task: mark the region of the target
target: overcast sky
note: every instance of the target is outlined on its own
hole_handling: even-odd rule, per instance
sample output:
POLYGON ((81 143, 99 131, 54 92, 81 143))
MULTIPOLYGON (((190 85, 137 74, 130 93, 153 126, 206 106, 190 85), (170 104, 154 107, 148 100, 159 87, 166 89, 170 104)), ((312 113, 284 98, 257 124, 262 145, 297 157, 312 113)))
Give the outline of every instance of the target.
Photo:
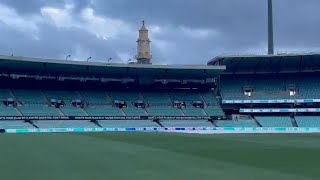
MULTIPOLYGON (((142 19, 146 21, 147 27, 150 31, 151 47, 154 64, 204 64, 215 56, 227 54, 262 54, 267 52, 267 0, 49 0, 0 0, 0 54, 50 58, 64 59, 70 53, 73 60, 86 60, 90 55, 93 61, 106 61, 109 57, 113 58, 113 62, 126 62, 136 54, 136 40, 142 19)), ((320 0, 274 0, 274 21, 275 51, 282 52, 295 52, 320 51, 320 0)))

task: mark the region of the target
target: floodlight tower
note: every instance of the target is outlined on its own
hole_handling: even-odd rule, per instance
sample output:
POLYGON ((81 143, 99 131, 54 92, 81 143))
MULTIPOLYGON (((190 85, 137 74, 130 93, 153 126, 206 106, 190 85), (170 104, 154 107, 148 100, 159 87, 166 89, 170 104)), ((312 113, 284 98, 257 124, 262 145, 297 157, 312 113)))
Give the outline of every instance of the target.
POLYGON ((273 30, 273 13, 272 0, 268 0, 268 53, 269 55, 273 55, 274 53, 274 47, 273 30))

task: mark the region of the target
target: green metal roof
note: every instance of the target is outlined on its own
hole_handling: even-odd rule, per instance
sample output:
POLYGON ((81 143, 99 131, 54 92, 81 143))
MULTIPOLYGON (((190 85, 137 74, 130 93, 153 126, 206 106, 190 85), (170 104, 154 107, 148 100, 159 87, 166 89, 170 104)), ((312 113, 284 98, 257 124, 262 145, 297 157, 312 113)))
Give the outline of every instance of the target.
POLYGON ((219 56, 209 61, 207 65, 222 65, 226 66, 226 71, 223 73, 270 73, 293 72, 309 72, 320 71, 320 54, 310 53, 308 54, 289 54, 267 55, 258 55, 236 56, 219 56))
POLYGON ((0 56, 0 73, 11 73, 44 75, 48 74, 53 75, 84 76, 92 76, 114 78, 124 78, 128 77, 133 78, 143 77, 150 78, 176 78, 180 79, 191 78, 212 78, 217 76, 225 70, 225 66, 187 65, 162 65, 140 64, 131 64, 109 63, 93 62, 71 61, 51 59, 47 59, 13 56, 0 56))

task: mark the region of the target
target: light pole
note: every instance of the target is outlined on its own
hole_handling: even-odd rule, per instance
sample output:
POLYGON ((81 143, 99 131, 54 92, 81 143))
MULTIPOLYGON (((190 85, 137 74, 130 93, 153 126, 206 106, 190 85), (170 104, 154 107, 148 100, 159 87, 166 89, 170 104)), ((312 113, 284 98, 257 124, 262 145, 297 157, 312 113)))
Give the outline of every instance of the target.
POLYGON ((273 55, 274 53, 274 45, 273 28, 273 11, 272 0, 268 0, 268 53, 269 55, 273 55))
POLYGON ((91 58, 93 57, 88 57, 87 59, 87 63, 91 58))
POLYGON ((112 59, 113 58, 110 58, 106 61, 110 62, 112 59))

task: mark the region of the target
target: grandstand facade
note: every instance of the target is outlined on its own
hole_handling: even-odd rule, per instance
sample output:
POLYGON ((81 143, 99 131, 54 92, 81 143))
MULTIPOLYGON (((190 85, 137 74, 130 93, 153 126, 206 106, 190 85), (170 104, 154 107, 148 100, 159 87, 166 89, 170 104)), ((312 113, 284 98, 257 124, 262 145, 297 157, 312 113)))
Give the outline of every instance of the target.
POLYGON ((231 119, 236 119, 244 117, 253 119, 259 127, 319 127, 320 123, 318 120, 320 100, 319 92, 320 85, 318 80, 320 67, 319 61, 320 57, 318 54, 295 54, 291 55, 285 54, 284 55, 248 56, 232 56, 218 57, 208 62, 208 65, 226 65, 226 70, 219 76, 218 95, 221 99, 221 105, 227 116, 229 115, 231 119))
POLYGON ((211 119, 223 118, 224 114, 214 93, 216 77, 225 70, 225 66, 166 66, 146 64, 111 64, 63 61, 20 57, 2 56, 0 60, 1 77, 0 94, 1 101, 0 110, 0 127, 4 129, 17 128, 77 128, 81 127, 92 128, 151 127, 167 127, 184 126, 192 127, 215 126, 211 119))
POLYGON ((320 121, 318 117, 320 110, 319 84, 318 79, 320 65, 317 60, 320 56, 316 54, 299 55, 237 56, 218 57, 210 61, 207 66, 169 66, 145 64, 112 64, 54 60, 7 56, 0 56, 1 83, 0 88, 0 129, 28 129, 51 128, 165 128, 186 127, 190 128, 213 127, 249 127, 253 128, 262 127, 320 127, 320 121))

